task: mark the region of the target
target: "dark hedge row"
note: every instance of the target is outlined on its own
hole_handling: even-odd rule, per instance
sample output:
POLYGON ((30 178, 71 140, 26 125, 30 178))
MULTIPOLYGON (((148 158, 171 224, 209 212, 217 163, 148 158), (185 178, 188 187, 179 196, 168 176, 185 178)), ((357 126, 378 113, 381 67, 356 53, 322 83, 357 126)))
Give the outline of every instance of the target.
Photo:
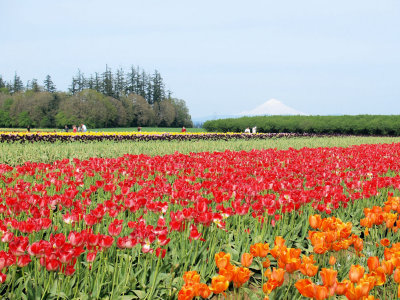
POLYGON ((353 116, 347 115, 342 116, 267 116, 247 117, 223 119, 207 121, 203 124, 203 128, 212 132, 242 132, 248 127, 257 127, 257 132, 272 133, 280 133, 284 132, 299 133, 324 134, 366 135, 383 135, 396 136, 400 135, 400 115, 357 115, 353 116))
POLYGON ((0 143, 23 143, 46 142, 54 143, 57 142, 77 142, 110 141, 116 142, 123 141, 202 141, 200 140, 208 141, 227 140, 241 139, 245 140, 258 139, 281 138, 300 137, 314 137, 322 135, 310 134, 284 133, 277 133, 241 134, 221 134, 215 133, 193 134, 172 134, 164 133, 162 134, 153 134, 117 135, 64 135, 50 134, 46 135, 42 134, 0 134, 0 143))

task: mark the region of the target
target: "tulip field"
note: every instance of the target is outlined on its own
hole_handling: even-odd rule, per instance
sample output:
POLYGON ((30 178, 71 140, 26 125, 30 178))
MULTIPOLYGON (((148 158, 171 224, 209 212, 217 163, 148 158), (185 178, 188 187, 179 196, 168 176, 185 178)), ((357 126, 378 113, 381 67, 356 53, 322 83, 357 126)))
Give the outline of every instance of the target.
POLYGON ((353 144, 338 137, 332 145, 325 137, 242 139, 227 140, 222 134, 222 140, 178 139, 123 141, 97 141, 59 140, 3 141, 0 146, 0 298, 7 299, 306 299, 395 299, 400 295, 400 139, 367 140, 362 138, 353 144), (137 153, 146 148, 153 147, 152 153, 137 153), (24 162, 18 154, 27 150, 24 162))

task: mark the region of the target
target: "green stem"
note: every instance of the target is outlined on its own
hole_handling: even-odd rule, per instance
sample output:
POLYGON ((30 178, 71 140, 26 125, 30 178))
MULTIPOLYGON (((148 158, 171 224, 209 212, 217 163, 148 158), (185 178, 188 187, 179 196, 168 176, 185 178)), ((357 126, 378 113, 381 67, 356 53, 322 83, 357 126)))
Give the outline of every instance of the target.
POLYGON ((118 269, 118 252, 117 250, 116 257, 114 265, 114 271, 112 284, 112 288, 111 295, 110 299, 113 299, 114 293, 114 288, 115 284, 116 276, 118 269))
POLYGON ((54 276, 54 272, 51 272, 49 275, 49 279, 46 286, 44 291, 43 292, 41 299, 41 300, 44 299, 45 296, 49 287, 50 283, 53 280, 51 280, 54 276))
POLYGON ((152 298, 153 293, 155 288, 156 282, 158 275, 159 268, 162 257, 161 254, 160 254, 157 261, 156 270, 155 270, 153 282, 149 293, 146 299, 150 299, 151 300, 152 298))

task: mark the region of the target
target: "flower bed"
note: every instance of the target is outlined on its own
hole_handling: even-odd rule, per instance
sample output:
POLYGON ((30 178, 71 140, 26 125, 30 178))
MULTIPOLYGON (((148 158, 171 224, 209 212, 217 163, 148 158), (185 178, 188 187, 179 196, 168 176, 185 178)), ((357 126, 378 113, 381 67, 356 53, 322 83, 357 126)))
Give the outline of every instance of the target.
POLYGON ((116 133, 108 132, 71 133, 53 132, 38 132, 34 133, 20 132, 8 132, 6 133, 0 133, 0 143, 5 142, 12 143, 17 142, 21 143, 46 142, 54 143, 55 142, 81 142, 104 141, 170 141, 174 140, 181 141, 193 141, 202 140, 206 141, 217 140, 243 140, 262 139, 279 138, 302 137, 322 137, 327 135, 288 133, 259 133, 255 134, 237 133, 171 133, 149 132, 114 132, 116 133))
MULTIPOLYGON (((152 157, 144 155, 127 155, 114 159, 94 158, 82 161, 78 159, 56 161, 50 164, 28 162, 16 167, 0 164, 0 236, 0 295, 10 298, 52 298, 60 295, 64 298, 100 298, 105 296, 116 297, 122 295, 127 299, 160 297, 164 299, 174 299, 182 288, 184 271, 196 270, 203 279, 210 280, 215 275, 214 254, 223 251, 232 255, 228 262, 238 263, 242 252, 262 253, 262 246, 249 246, 271 244, 280 236, 285 240, 285 247, 295 249, 281 262, 278 253, 271 267, 298 271, 300 252, 308 256, 315 253, 318 266, 325 266, 327 253, 344 244, 353 249, 355 260, 363 255, 382 257, 383 250, 374 243, 386 238, 394 245, 398 238, 387 230, 371 229, 374 245, 360 248, 360 238, 365 242, 361 226, 379 226, 381 220, 397 220, 397 216, 387 215, 375 208, 364 214, 364 208, 384 203, 388 189, 397 190, 400 186, 400 144, 357 145, 348 148, 323 148, 279 151, 274 149, 233 152, 178 154, 152 157), (344 222, 332 219, 340 234, 333 239, 326 232, 320 220, 334 214, 344 222), (319 230, 309 235, 307 223, 312 215, 312 226, 319 230), (358 221, 364 217, 373 221, 358 221), (313 215, 322 214, 320 219, 313 215), (355 225, 349 227, 349 220, 355 225)), ((250 276, 249 271, 240 268, 240 278, 234 281, 236 288, 258 288, 263 293, 262 286, 272 278, 277 281, 283 274, 268 273, 264 281, 263 268, 260 264, 252 272, 259 271, 259 276, 250 276)), ((227 289, 227 278, 218 277, 214 282, 205 283, 215 295, 227 289)), ((291 299, 301 296, 294 286, 278 293, 271 285, 263 289, 291 299)), ((336 278, 344 278, 353 262, 345 260, 346 254, 339 259, 343 265, 336 278)), ((313 272, 313 259, 309 258, 305 273, 313 272)), ((303 281, 297 285, 314 287, 313 282, 303 281)), ((331 295, 333 284, 326 286, 331 295)))

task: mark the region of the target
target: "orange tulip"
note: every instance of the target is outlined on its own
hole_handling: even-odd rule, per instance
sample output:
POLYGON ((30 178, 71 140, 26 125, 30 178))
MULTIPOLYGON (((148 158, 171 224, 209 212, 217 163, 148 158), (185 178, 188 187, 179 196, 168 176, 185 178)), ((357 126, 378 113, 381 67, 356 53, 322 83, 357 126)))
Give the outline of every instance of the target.
POLYGON ((215 260, 216 264, 219 269, 223 269, 227 267, 230 263, 230 254, 227 254, 223 252, 218 252, 220 253, 215 254, 215 260))
POLYGON ((382 238, 380 242, 382 246, 386 247, 390 245, 390 243, 389 239, 385 238, 383 240, 382 238))
POLYGON ((378 267, 375 271, 370 272, 370 275, 374 276, 376 281, 375 282, 375 286, 379 286, 383 285, 386 281, 386 276, 383 268, 382 267, 378 267))
POLYGON ((325 286, 316 285, 315 288, 315 290, 314 299, 319 300, 327 299, 329 296, 328 288, 325 286))
POLYGON ((369 236, 369 232, 368 228, 369 227, 365 228, 364 233, 365 238, 366 237, 369 236))
POLYGON ((364 267, 363 267, 359 265, 352 265, 349 272, 349 278, 351 282, 355 283, 359 281, 362 277, 364 275, 364 271, 365 271, 364 267))
POLYGON ((395 281, 395 282, 400 283, 400 268, 398 267, 397 267, 394 272, 393 277, 395 281))
POLYGON ((380 263, 379 262, 379 258, 376 256, 372 257, 369 257, 367 261, 367 264, 370 272, 375 270, 379 267, 380 263))
POLYGON ((343 282, 338 282, 336 287, 335 291, 337 295, 344 295, 349 287, 349 285, 352 283, 348 280, 344 280, 343 282))
POLYGON ((250 276, 250 271, 248 268, 240 267, 242 268, 238 268, 233 279, 234 285, 237 287, 239 287, 249 280, 250 276))
POLYGON ((305 275, 311 277, 315 276, 317 274, 318 270, 319 267, 315 265, 311 264, 302 264, 299 269, 303 275, 305 275))
POLYGON ((190 300, 194 298, 195 296, 195 292, 192 285, 184 285, 181 289, 178 294, 178 300, 190 300))
POLYGON ((198 271, 188 271, 184 273, 183 278, 183 279, 186 285, 187 284, 200 283, 200 275, 196 272, 198 271))
POLYGON ((263 264, 263 268, 269 268, 271 263, 271 262, 268 258, 264 258, 266 259, 261 263, 263 264))
POLYGON ((303 264, 313 264, 315 263, 314 256, 314 255, 307 256, 303 255, 301 259, 303 264))
POLYGON ((248 267, 252 264, 253 260, 253 255, 249 253, 243 253, 241 257, 241 263, 243 267, 248 267))
POLYGON ((331 256, 329 260, 329 263, 332 267, 336 262, 336 258, 333 256, 331 256))
POLYGON ((357 252, 361 252, 363 249, 363 240, 361 238, 357 238, 357 240, 356 238, 353 245, 355 249, 357 252))
POLYGON ((199 285, 198 292, 199 296, 200 296, 205 299, 209 297, 211 293, 211 291, 209 287, 208 288, 207 284, 202 283, 200 284, 199 285))
POLYGON ((394 266, 392 262, 393 261, 384 260, 382 261, 382 265, 383 271, 384 271, 386 275, 392 275, 393 273, 394 266))
POLYGON ((314 297, 315 289, 315 284, 309 279, 300 279, 302 280, 298 280, 295 284, 295 286, 300 293, 302 295, 309 298, 313 298, 314 297))
POLYGON ((360 284, 362 282, 368 282, 369 286, 369 290, 372 290, 374 288, 377 281, 375 275, 373 274, 367 274, 357 283, 360 284))
POLYGON ((250 246, 250 253, 255 257, 266 257, 269 252, 269 244, 265 243, 266 244, 261 243, 257 243, 255 244, 250 246))
POLYGON ((284 280, 284 274, 287 272, 283 269, 281 268, 275 269, 277 268, 273 268, 273 270, 269 269, 264 273, 264 276, 268 277, 269 280, 273 280, 277 282, 278 284, 278 286, 281 286, 283 284, 284 280))
POLYGON ((369 290, 369 286, 368 282, 361 282, 355 287, 353 283, 350 284, 345 294, 346 298, 350 300, 358 300, 364 297, 368 296, 369 290))
POLYGON ((219 276, 214 276, 212 279, 212 281, 210 289, 214 294, 218 294, 223 293, 227 289, 229 285, 229 281, 223 276, 221 275, 217 275, 219 276))
POLYGON ((269 294, 275 289, 279 286, 278 282, 274 280, 269 280, 265 283, 264 283, 263 287, 263 291, 265 294, 269 294))
POLYGON ((282 238, 284 237, 278 236, 275 237, 274 245, 278 247, 282 247, 286 246, 284 245, 285 243, 285 239, 282 238))
POLYGON ((311 227, 315 229, 321 226, 321 216, 319 215, 310 215, 309 218, 309 222, 311 227))
POLYGON ((223 275, 229 282, 232 281, 235 276, 238 269, 239 268, 230 264, 225 268, 221 269, 219 269, 219 275, 223 275))
POLYGON ((264 276, 268 278, 269 280, 271 278, 271 274, 272 274, 271 268, 269 268, 264 272, 264 276))
POLYGON ((278 260, 278 265, 280 268, 284 268, 288 273, 292 273, 300 268, 301 262, 300 258, 299 258, 301 251, 300 249, 289 248, 287 249, 282 250, 278 260))
POLYGON ((335 285, 336 282, 337 284, 337 271, 332 269, 330 269, 322 268, 322 270, 320 272, 321 278, 324 286, 329 287, 331 287, 335 285))

